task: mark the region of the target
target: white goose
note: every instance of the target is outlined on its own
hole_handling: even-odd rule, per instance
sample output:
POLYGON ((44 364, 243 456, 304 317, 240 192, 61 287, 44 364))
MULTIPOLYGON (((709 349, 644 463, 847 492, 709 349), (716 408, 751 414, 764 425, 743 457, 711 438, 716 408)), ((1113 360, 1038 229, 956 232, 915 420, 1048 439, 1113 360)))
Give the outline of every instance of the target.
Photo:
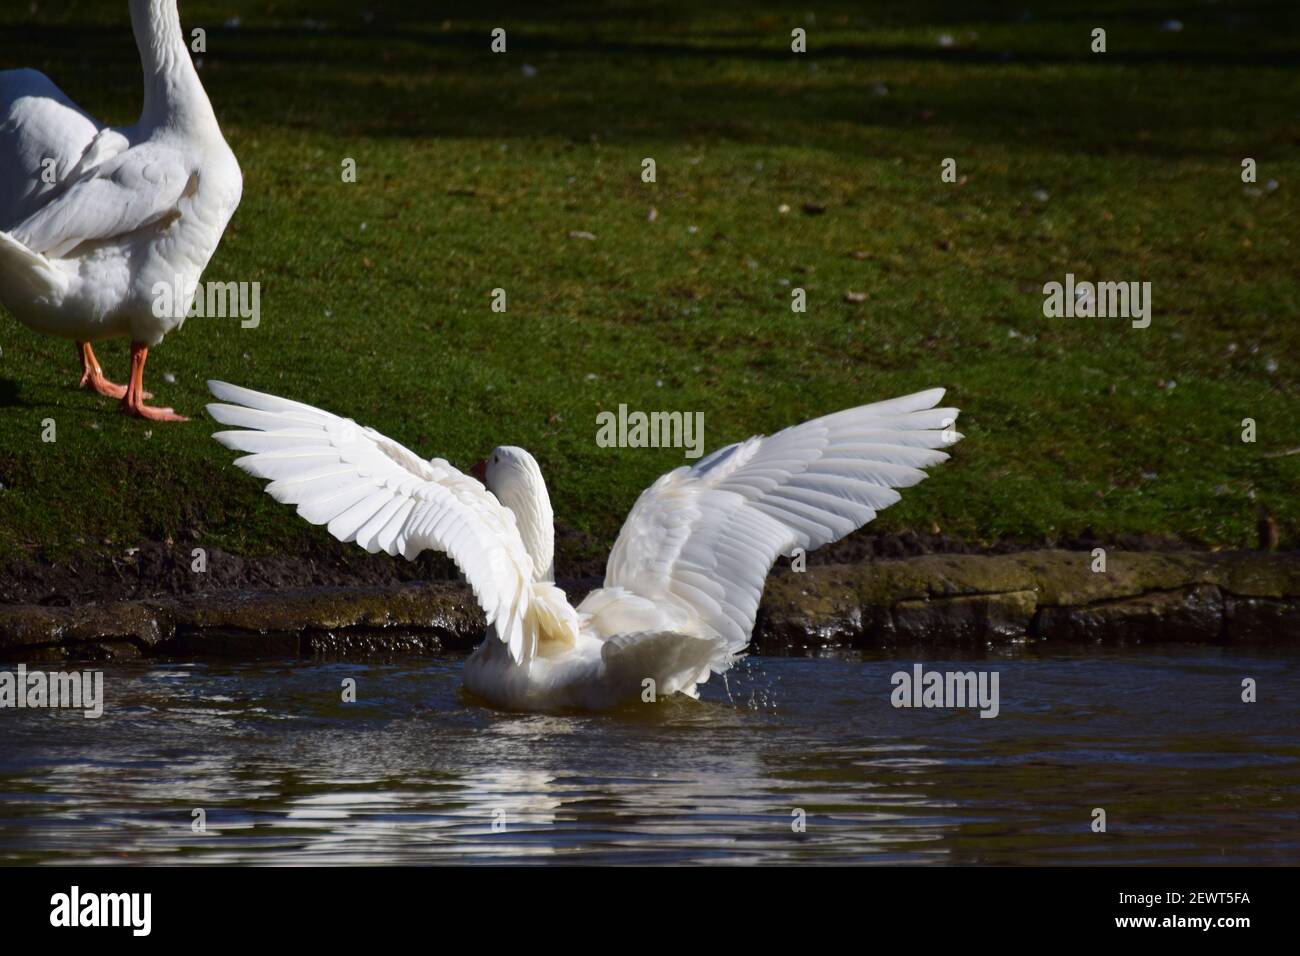
POLYGON ((226 447, 248 453, 234 463, 256 477, 270 479, 266 491, 342 541, 412 559, 427 548, 447 552, 466 577, 487 617, 489 634, 465 664, 465 687, 494 705, 520 710, 597 709, 640 698, 649 678, 657 695, 697 694, 697 685, 734 664, 747 646, 768 571, 778 556, 834 542, 862 526, 901 496, 894 488, 911 486, 926 477, 922 469, 949 457, 937 448, 957 441, 955 408, 936 408, 944 390, 934 389, 829 415, 764 437, 753 437, 665 474, 643 493, 628 516, 609 559, 604 584, 574 608, 553 582, 553 512, 538 463, 520 447, 500 446, 474 468, 482 483, 441 459, 426 460, 370 428, 307 405, 220 382, 208 382, 212 393, 224 403, 207 406, 214 420, 240 429, 213 435, 226 447))
POLYGON ((199 280, 242 196, 242 177, 236 159, 225 142, 185 44, 175 0, 129 0, 131 19, 144 73, 144 105, 138 124, 120 129, 105 127, 78 107, 44 75, 31 69, 0 72, 0 301, 24 324, 43 333, 74 339, 82 362, 82 386, 121 400, 124 412, 152 420, 185 421, 170 409, 146 406, 142 375, 149 350, 183 322, 199 280), (131 376, 125 388, 106 380, 90 343, 124 335, 131 340, 131 376), (168 308, 155 309, 159 285, 181 291, 168 308))

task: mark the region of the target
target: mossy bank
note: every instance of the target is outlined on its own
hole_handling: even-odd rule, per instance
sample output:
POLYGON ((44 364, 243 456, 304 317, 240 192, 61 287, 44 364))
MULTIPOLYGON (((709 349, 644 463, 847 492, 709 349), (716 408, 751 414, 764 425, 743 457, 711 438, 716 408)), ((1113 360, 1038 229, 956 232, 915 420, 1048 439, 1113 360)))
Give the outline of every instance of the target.
MULTIPOLYGON (((766 654, 806 653, 834 647, 917 648, 962 645, 975 648, 1013 642, 1300 644, 1300 554, 1223 553, 1214 555, 1117 552, 1110 554, 1103 572, 1089 553, 1039 550, 1011 555, 932 555, 849 566, 825 565, 775 574, 768 582, 754 633, 754 651, 766 654)), ((449 581, 392 587, 299 588, 270 591, 231 591, 64 607, 0 606, 0 657, 25 660, 116 659, 145 656, 263 658, 466 652, 483 639, 484 619, 467 588, 449 581)), ((562 582, 575 602, 597 581, 562 582)))

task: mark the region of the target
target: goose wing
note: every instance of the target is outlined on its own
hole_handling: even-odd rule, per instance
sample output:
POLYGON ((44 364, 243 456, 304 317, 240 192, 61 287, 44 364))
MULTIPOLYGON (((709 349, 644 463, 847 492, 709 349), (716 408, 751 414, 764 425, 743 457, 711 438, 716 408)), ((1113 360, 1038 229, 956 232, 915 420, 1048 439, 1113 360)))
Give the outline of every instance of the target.
POLYGON ((11 230, 12 236, 33 251, 55 258, 66 255, 82 243, 125 235, 179 213, 180 199, 193 189, 191 168, 181 150, 149 143, 115 153, 111 152, 123 143, 113 139, 111 134, 98 137, 86 151, 84 163, 79 163, 79 178, 11 230))
POLYGON ((429 548, 447 553, 464 574, 497 637, 507 645, 515 661, 522 664, 532 651, 525 640, 524 620, 531 595, 532 562, 517 531, 514 516, 480 482, 441 459, 427 461, 373 429, 304 404, 212 380, 208 388, 222 403, 207 406, 216 421, 240 429, 216 432, 213 437, 228 448, 248 453, 234 463, 254 476, 271 480, 264 490, 278 501, 296 505, 298 513, 311 524, 324 525, 338 540, 357 543, 371 553, 382 551, 412 559, 429 548))
POLYGON ((809 551, 850 534, 901 497, 896 489, 914 485, 926 476, 922 469, 947 459, 941 448, 961 439, 952 429, 959 411, 936 407, 945 392, 934 389, 899 398, 846 410, 725 447, 692 465, 667 473, 643 493, 628 516, 610 556, 604 584, 605 594, 630 593, 629 601, 669 603, 692 614, 723 637, 731 654, 748 644, 767 574, 777 557, 799 548, 809 551))
POLYGON ((82 110, 43 74, 35 70, 21 69, 0 72, 0 168, 5 172, 0 178, 0 230, 9 230, 36 210, 75 175, 85 156, 104 130, 98 122, 82 110))

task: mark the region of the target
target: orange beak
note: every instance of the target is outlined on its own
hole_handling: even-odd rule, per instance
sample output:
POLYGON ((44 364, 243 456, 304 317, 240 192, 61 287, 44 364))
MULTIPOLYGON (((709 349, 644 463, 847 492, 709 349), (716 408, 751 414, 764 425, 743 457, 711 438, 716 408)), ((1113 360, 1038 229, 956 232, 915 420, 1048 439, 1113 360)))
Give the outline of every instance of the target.
POLYGON ((482 483, 486 483, 486 459, 481 459, 473 465, 470 471, 471 474, 482 483))

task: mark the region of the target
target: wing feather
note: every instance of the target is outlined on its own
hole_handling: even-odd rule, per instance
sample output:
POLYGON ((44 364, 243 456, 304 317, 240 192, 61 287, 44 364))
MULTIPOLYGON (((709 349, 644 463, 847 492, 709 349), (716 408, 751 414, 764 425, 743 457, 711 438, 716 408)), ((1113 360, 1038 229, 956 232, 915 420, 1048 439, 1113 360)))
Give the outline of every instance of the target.
POLYGON ((748 643, 768 571, 778 556, 800 548, 811 550, 846 536, 900 498, 897 488, 910 487, 927 477, 924 469, 948 459, 943 449, 962 438, 953 429, 959 410, 939 406, 944 389, 933 389, 823 416, 766 437, 759 436, 720 449, 694 464, 667 473, 641 495, 624 524, 608 562, 603 592, 594 592, 603 607, 590 609, 593 613, 617 602, 672 602, 725 638, 729 653, 738 653, 748 643))
POLYGON ((176 149, 147 143, 126 150, 99 164, 9 231, 13 237, 34 251, 53 257, 62 257, 85 242, 126 235, 178 212, 180 201, 190 187, 193 172, 184 155, 176 149))
POLYGON ((531 597, 532 562, 519 535, 513 514, 479 483, 439 458, 428 462, 373 429, 301 403, 215 381, 208 386, 220 402, 207 407, 217 422, 244 430, 219 431, 213 436, 226 447, 248 453, 234 463, 254 476, 270 480, 265 490, 280 502, 294 505, 305 520, 323 526, 339 540, 412 560, 426 549, 445 551, 464 574, 496 637, 506 644, 517 662, 527 661, 531 645, 524 640, 525 617, 531 597))

